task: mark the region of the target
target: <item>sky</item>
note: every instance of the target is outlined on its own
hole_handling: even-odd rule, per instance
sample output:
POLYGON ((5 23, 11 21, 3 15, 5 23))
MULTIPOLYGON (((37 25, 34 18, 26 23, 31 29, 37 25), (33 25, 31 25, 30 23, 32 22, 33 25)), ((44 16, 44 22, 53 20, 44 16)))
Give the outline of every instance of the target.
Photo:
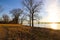
MULTIPOLYGON (((45 8, 44 9, 46 10, 44 10, 46 13, 48 15, 41 20, 43 22, 60 22, 60 0, 46 0, 45 4, 45 8)), ((43 11, 43 13, 44 13, 44 12, 43 11)))
POLYGON ((22 6, 21 1, 23 0, 0 0, 0 4, 3 8, 4 9, 2 13, 1 11, 0 17, 1 16, 4 14, 8 14, 9 16, 8 12, 9 14, 9 10, 10 12, 11 10, 17 8, 22 8, 21 4, 22 6))
MULTIPOLYGON (((60 21, 60 18, 59 17, 60 17, 60 0, 44 0, 44 6, 43 9, 40 14, 44 17, 41 19, 42 22, 47 22, 48 21, 48 22, 51 21, 51 22, 54 21, 55 22, 55 21, 60 21), (53 19, 53 20, 50 20, 53 19), (55 14, 55 15, 54 14, 55 14), (53 15, 54 15, 54 16, 53 15)), ((4 8, 4 11, 0 14, 0 18, 3 14, 8 14, 10 16, 10 14, 8 14, 10 10, 15 9, 15 8, 20 8, 23 9, 23 7, 21 3, 22 2, 22 0, 0 0, 0 5, 2 5, 3 8, 4 8)))

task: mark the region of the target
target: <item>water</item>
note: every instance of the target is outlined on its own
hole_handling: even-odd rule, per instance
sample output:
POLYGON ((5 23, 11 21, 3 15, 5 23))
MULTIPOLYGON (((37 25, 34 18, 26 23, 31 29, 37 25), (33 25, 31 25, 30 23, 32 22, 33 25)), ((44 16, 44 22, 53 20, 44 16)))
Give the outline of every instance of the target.
MULTIPOLYGON (((34 24, 34 27, 40 27, 47 28, 58 29, 60 30, 60 24, 34 24)), ((28 25, 30 24, 26 24, 24 25, 28 25)))
MULTIPOLYGON (((35 27, 46 27, 50 25, 51 24, 34 24, 35 27)), ((23 24, 26 25, 30 25, 28 24, 23 24)))
POLYGON ((41 27, 48 28, 56 29, 60 30, 60 24, 36 24, 33 26, 37 27, 41 27))

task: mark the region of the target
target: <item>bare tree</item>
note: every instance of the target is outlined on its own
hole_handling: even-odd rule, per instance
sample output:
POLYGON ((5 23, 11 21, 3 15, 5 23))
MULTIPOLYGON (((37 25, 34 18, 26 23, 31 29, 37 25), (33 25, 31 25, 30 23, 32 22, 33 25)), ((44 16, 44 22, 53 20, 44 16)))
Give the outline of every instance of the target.
POLYGON ((20 17, 20 22, 22 25, 24 21, 27 21, 27 15, 26 14, 22 14, 21 19, 20 17))
POLYGON ((3 21, 6 23, 10 22, 9 21, 9 16, 6 14, 4 14, 3 17, 3 21))
POLYGON ((34 27, 34 14, 40 10, 39 8, 41 8, 42 2, 42 0, 39 1, 41 2, 36 3, 36 1, 34 0, 24 0, 23 3, 23 5, 29 10, 30 16, 29 14, 30 19, 30 27, 32 25, 32 27, 34 27), (31 21, 32 23, 31 25, 31 21))
POLYGON ((41 18, 42 20, 42 16, 34 15, 35 19, 33 20, 37 21, 38 26, 39 28, 40 20, 41 18))
POLYGON ((19 17, 23 12, 23 10, 22 10, 18 8, 19 9, 14 9, 11 11, 9 12, 13 15, 14 19, 13 19, 16 24, 18 24, 18 21, 19 17))

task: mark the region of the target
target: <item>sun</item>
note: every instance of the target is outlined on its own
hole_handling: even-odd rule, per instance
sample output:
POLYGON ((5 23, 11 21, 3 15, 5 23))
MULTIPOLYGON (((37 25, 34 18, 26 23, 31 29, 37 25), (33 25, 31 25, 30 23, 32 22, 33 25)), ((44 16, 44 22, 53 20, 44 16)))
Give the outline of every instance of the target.
POLYGON ((48 9, 47 7, 48 15, 48 22, 52 22, 52 24, 50 24, 50 27, 53 29, 57 29, 57 26, 56 21, 57 23, 59 18, 57 12, 58 14, 58 8, 56 3, 51 3, 53 4, 49 5, 48 9))
POLYGON ((50 25, 52 29, 57 29, 57 25, 58 26, 56 23, 53 23, 51 24, 50 25))

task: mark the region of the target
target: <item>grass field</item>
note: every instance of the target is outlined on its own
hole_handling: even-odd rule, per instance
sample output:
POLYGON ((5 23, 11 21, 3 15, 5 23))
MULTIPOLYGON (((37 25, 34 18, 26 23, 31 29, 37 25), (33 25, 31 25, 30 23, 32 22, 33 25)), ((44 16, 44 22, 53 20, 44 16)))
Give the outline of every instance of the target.
POLYGON ((0 24, 0 40, 60 40, 60 30, 55 30, 46 28, 36 27, 32 27, 18 24, 0 24))

